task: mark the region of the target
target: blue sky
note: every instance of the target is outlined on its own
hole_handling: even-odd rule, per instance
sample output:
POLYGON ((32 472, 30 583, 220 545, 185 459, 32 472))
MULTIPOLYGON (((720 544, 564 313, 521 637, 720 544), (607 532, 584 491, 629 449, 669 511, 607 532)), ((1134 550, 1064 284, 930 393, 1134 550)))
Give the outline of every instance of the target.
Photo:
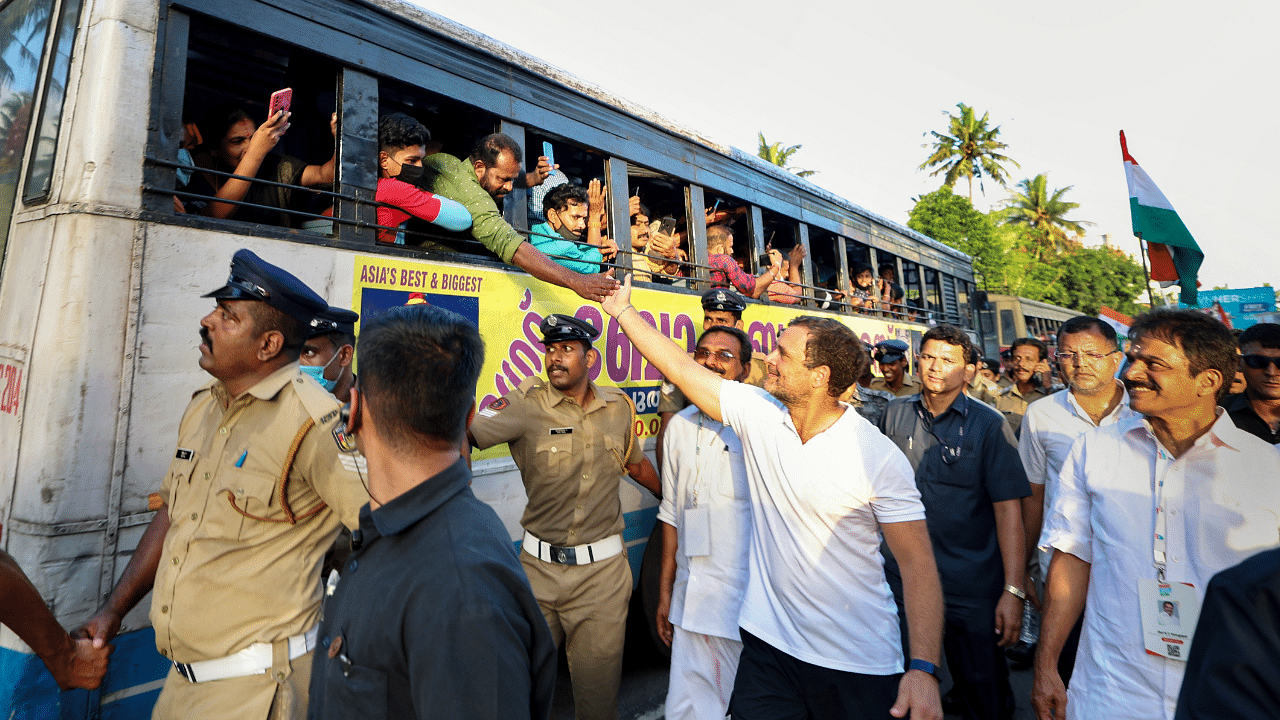
MULTIPOLYGON (((1050 187, 1074 186, 1066 198, 1081 204, 1074 218, 1091 221, 1085 243, 1100 244, 1103 233, 1136 257, 1117 131, 1125 129, 1131 152, 1173 203, 1207 255, 1200 279, 1205 288, 1227 283, 1234 288, 1280 283, 1280 243, 1269 211, 1280 195, 1280 177, 1274 169, 1275 72, 1280 68, 1279 3, 1243 2, 1204 7, 1154 2, 837 3, 802 0, 757 5, 709 0, 646 3, 489 0, 433 0, 414 3, 517 48, 722 143, 754 152, 758 130, 771 141, 803 144, 794 164, 818 171, 814 182, 882 215, 905 223, 914 198, 936 188, 940 181, 915 168, 926 158, 926 131, 945 128, 945 114, 961 101, 988 112, 1021 168, 1009 167, 1012 182, 1048 172, 1050 187)), ((982 210, 1007 199, 1008 191, 987 181, 985 197, 974 188, 974 203, 982 210)))

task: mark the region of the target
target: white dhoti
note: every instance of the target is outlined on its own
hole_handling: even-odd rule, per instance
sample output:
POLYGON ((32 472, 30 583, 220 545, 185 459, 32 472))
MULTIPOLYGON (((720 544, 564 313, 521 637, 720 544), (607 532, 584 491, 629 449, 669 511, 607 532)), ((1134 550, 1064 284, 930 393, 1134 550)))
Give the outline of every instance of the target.
POLYGON ((743 646, 740 641, 687 631, 675 625, 673 635, 669 685, 665 710, 666 720, 722 720, 726 714, 743 646))

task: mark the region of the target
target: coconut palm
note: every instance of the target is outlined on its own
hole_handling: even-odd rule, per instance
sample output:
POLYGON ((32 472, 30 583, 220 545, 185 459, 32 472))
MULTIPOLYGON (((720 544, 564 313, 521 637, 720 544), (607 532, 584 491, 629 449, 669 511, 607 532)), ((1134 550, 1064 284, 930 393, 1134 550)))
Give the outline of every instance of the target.
POLYGON ((809 177, 817 171, 799 169, 788 164, 791 156, 801 149, 802 145, 796 145, 784 147, 781 142, 769 144, 761 131, 759 137, 759 143, 758 156, 763 159, 801 177, 809 177))
POLYGON ((941 165, 930 176, 944 173, 944 186, 953 187, 959 178, 964 177, 968 180, 969 198, 972 202, 972 187, 974 176, 980 179, 985 175, 1005 187, 1008 177, 1007 172, 1000 163, 1010 163, 1020 168, 1016 161, 997 152, 1008 147, 997 139, 1000 127, 988 128, 989 112, 977 120, 972 107, 958 103, 959 115, 948 114, 950 135, 931 130, 934 141, 921 146, 933 149, 933 153, 918 169, 922 170, 941 165))
POLYGON ((1066 201, 1062 197, 1074 186, 1067 186, 1050 192, 1047 185, 1047 174, 1040 174, 1033 178, 1021 180, 1018 184, 1019 192, 1014 192, 1009 204, 1008 223, 1025 226, 1033 232, 1039 245, 1036 255, 1041 258, 1045 251, 1055 252, 1066 248, 1071 241, 1068 237, 1068 231, 1077 235, 1084 235, 1083 226, 1095 224, 1087 221, 1070 219, 1065 216, 1079 207, 1078 203, 1066 201))

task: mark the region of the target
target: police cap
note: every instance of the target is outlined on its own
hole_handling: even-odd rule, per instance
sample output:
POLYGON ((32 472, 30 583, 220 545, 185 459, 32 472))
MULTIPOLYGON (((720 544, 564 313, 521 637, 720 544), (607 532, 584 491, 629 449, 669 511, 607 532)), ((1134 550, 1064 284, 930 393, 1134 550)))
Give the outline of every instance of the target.
POLYGON ((570 316, 562 314, 552 314, 544 319, 540 325, 540 331, 543 336, 542 343, 547 344, 568 341, 583 341, 589 344, 599 335, 599 331, 586 321, 570 316))
POLYGON ((723 311, 740 313, 746 309, 746 303, 742 296, 731 290, 721 289, 712 289, 702 295, 701 303, 704 311, 723 311))
POLYGON ((876 351, 874 357, 877 362, 890 363, 896 362, 905 358, 908 348, 907 343, 901 340, 895 339, 890 339, 879 342, 874 346, 876 351))
POLYGON ((330 306, 317 314, 310 324, 309 337, 334 332, 340 332, 350 335, 355 335, 354 325, 359 319, 359 315, 351 310, 330 306))
POLYGON ((309 324, 316 315, 328 307, 327 303, 306 285, 287 271, 264 261, 250 250, 240 249, 233 256, 228 280, 224 286, 203 296, 208 298, 254 300, 262 301, 304 324, 309 324))

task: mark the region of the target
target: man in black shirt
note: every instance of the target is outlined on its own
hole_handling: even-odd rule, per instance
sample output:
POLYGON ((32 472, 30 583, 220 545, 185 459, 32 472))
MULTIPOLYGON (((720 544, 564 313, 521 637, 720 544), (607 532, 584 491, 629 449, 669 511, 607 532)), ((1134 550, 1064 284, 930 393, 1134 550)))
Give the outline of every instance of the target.
MULTIPOLYGON (((979 354, 960 328, 941 324, 924 334, 917 360, 922 385, 920 394, 899 398, 889 404, 879 428, 908 456, 916 475, 946 601, 944 649, 955 686, 950 694, 967 720, 1001 720, 1012 715, 1013 702, 1003 650, 1019 639, 1025 594, 1024 536, 1020 500, 1031 493, 1011 429, 997 410, 962 393, 975 372, 979 354)), ((898 566, 887 547, 883 548, 886 575, 898 603, 900 619, 905 617, 898 566)))
POLYGON ((1280 444, 1280 325, 1271 323, 1259 323, 1245 330, 1238 338, 1242 354, 1240 368, 1245 377, 1246 391, 1223 398, 1222 404, 1236 426, 1272 444, 1280 444))
POLYGON ((353 553, 323 610, 310 693, 310 718, 443 718, 544 720, 549 716, 555 684, 555 646, 508 534, 494 511, 475 497, 470 488, 471 474, 458 449, 474 413, 475 388, 485 353, 476 327, 453 313, 428 305, 397 307, 367 323, 358 342, 361 372, 358 385, 352 392, 345 437, 335 432, 335 440, 349 448, 349 436, 367 459, 370 503, 360 510, 360 528, 353 532, 353 553))

